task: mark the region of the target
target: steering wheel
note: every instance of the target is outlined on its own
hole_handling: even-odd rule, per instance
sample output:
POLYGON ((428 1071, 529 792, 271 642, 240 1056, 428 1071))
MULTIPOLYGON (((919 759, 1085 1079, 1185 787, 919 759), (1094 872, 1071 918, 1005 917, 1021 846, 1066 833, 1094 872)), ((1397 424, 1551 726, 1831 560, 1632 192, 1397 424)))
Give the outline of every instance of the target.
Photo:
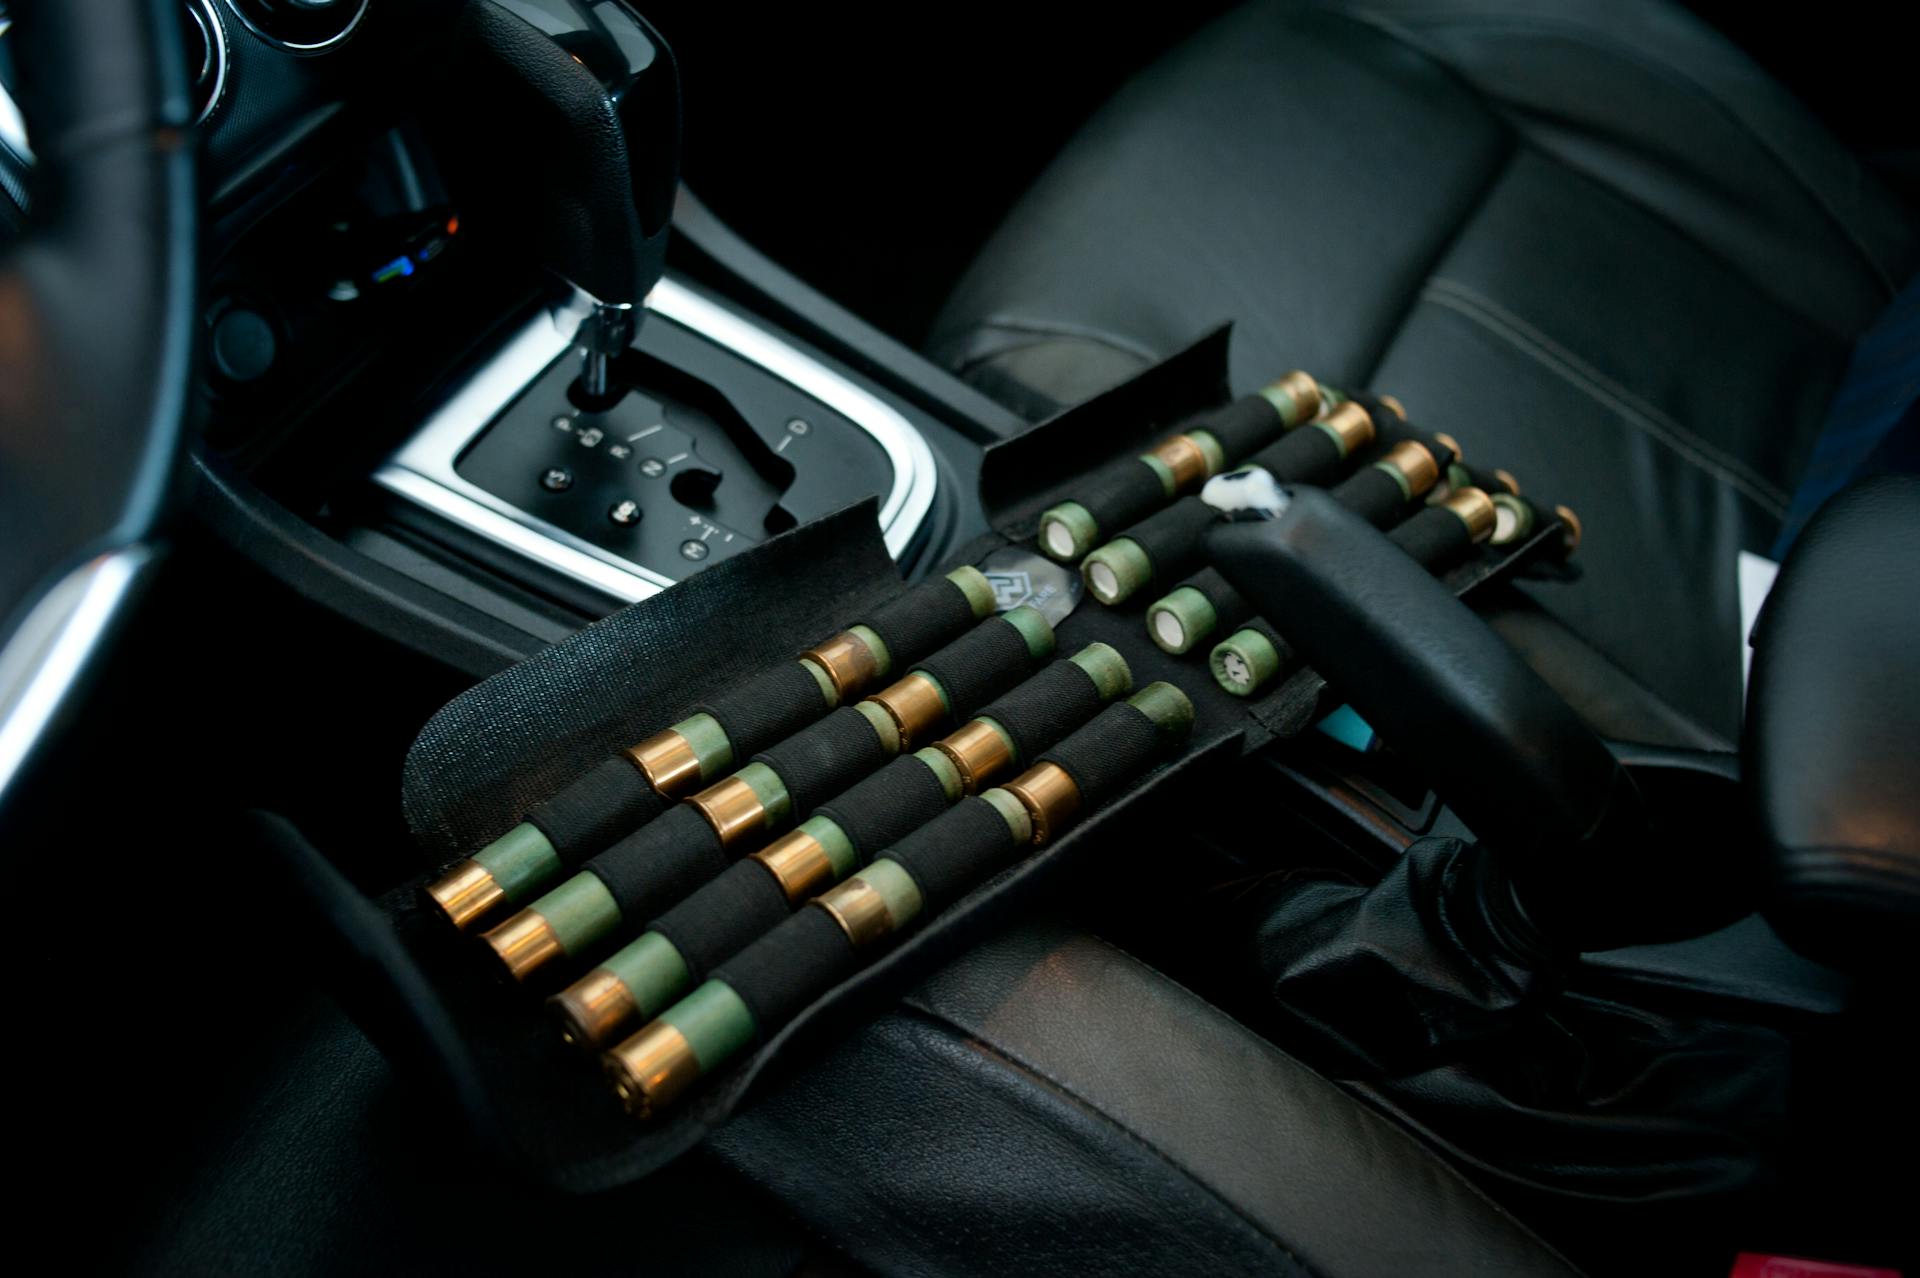
POLYGON ((10 7, 20 109, 34 154, 28 223, 21 239, 0 246, 0 798, 56 724, 153 557, 154 540, 177 486, 194 333, 197 200, 189 124, 192 112, 176 14, 165 0, 16 0, 10 7))

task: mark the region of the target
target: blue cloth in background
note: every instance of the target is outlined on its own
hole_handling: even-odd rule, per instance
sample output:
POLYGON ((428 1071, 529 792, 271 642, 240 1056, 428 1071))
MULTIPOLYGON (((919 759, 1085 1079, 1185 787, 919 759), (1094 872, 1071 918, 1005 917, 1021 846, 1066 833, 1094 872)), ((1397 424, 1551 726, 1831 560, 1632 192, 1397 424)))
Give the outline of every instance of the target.
POLYGON ((1920 277, 1915 277, 1856 345, 1848 369, 1832 402, 1771 555, 1780 561, 1809 519, 1824 502, 1855 479, 1891 471, 1920 471, 1920 277))

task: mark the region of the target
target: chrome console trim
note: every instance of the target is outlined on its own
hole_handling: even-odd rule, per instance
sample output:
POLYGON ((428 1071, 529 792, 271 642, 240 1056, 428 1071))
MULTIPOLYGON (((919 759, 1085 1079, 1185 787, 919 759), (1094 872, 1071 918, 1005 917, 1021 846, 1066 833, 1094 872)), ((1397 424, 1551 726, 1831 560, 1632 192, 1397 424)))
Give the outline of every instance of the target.
POLYGON ((40 598, 0 649, 0 798, 4 795, 43 740, 112 629, 131 589, 153 556, 145 547, 136 545, 97 556, 72 571, 40 598))
MULTIPOLYGON (((573 328, 545 311, 537 315, 458 388, 415 435, 374 472, 374 483, 514 552, 627 602, 646 598, 673 584, 672 580, 592 544, 515 507, 462 478, 454 464, 469 444, 572 344, 573 328)), ((880 504, 879 522, 887 549, 898 558, 910 546, 933 503, 938 474, 930 446, 906 418, 872 394, 766 330, 671 279, 661 279, 644 303, 650 312, 708 338, 842 414, 871 436, 887 455, 895 480, 880 504)))

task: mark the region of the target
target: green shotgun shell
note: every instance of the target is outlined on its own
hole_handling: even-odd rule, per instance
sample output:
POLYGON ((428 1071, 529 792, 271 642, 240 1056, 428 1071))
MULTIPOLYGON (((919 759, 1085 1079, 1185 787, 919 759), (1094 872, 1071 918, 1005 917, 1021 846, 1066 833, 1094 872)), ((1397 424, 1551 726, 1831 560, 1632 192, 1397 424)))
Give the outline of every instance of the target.
POLYGON ((1196 429, 1185 432, 1186 438, 1199 449, 1205 460, 1205 475, 1209 477, 1218 473, 1226 467, 1228 461, 1224 448, 1215 435, 1205 429, 1196 429))
POLYGON ((482 849, 472 858, 490 873, 510 903, 517 905, 532 897, 541 885, 551 880, 564 868, 564 864, 544 834, 531 824, 523 822, 482 849))
MULTIPOLYGON (((674 725, 673 729, 685 740, 696 756, 701 780, 709 781, 721 775, 733 765, 732 745, 724 729, 711 715, 700 713, 674 725)), ((830 681, 812 663, 803 664, 821 683, 830 708, 835 695, 830 681)))
POLYGON ((457 929, 464 931, 477 927, 504 907, 520 905, 565 868, 548 839, 534 824, 522 822, 466 860, 459 862, 427 885, 423 893, 430 904, 457 929))
MULTIPOLYGON (((882 744, 883 749, 888 755, 897 754, 902 744, 898 725, 888 711, 882 706, 870 700, 863 700, 854 707, 873 727, 882 744)), ((790 809, 790 800, 782 782, 779 792, 779 817, 783 822, 790 809)), ((771 769, 767 769, 768 775, 773 775, 771 769)), ((770 807, 769 811, 770 817, 774 810, 770 807)))
POLYGON ((613 931, 620 924, 620 911, 611 893, 597 876, 583 871, 540 898, 529 908, 539 912, 553 930, 558 941, 569 957, 577 957, 586 949, 613 931))
POLYGON ((1205 593, 1192 586, 1182 586, 1150 605, 1146 621, 1149 637, 1162 650, 1175 655, 1186 654, 1210 635, 1219 621, 1217 612, 1205 593))
POLYGON ((1015 796, 1003 788, 996 787, 983 792, 980 797, 993 807, 1007 824, 1012 843, 1016 846, 1025 846, 1032 841, 1032 818, 1026 806, 1015 796))
POLYGON ((660 1019, 680 1031, 699 1060, 704 1073, 711 1072, 754 1040, 755 1026, 751 1012, 731 987, 716 981, 708 981, 663 1013, 660 1019))
POLYGON ((612 973, 626 988, 633 1000, 636 1013, 642 1023, 655 1017, 684 989, 690 977, 688 966, 676 947, 664 936, 656 932, 648 932, 607 959, 601 966, 612 973))
POLYGON ((1132 671, 1122 654, 1109 645, 1096 641, 1087 645, 1067 659, 1088 674, 1095 686, 1102 703, 1132 691, 1132 671))
POLYGON ((1322 407, 1328 393, 1309 374, 1295 370, 1261 388, 1257 393, 1272 405, 1286 429, 1291 430, 1311 419, 1322 407))
POLYGON ((1081 567, 1083 579, 1089 591, 1104 604, 1113 605, 1123 602, 1139 589, 1151 582, 1153 575, 1152 561, 1143 548, 1131 538, 1120 537, 1097 549, 1087 556, 1081 567))
POLYGON ((734 775, 748 786, 758 800, 765 814, 764 820, 767 829, 776 829, 783 825, 791 814, 791 799, 783 781, 773 769, 764 763, 749 762, 734 775))
MULTIPOLYGON (((911 756, 932 771, 949 803, 956 802, 965 794, 962 777, 944 753, 933 747, 926 747, 915 751, 911 756)), ((843 876, 851 866, 850 860, 846 869, 838 869, 843 876)), ((848 856, 853 855, 848 844, 848 856)))
POLYGON ((1209 659, 1210 670, 1220 687, 1234 696, 1251 696, 1274 677, 1282 666, 1282 657, 1269 638, 1258 630, 1249 628, 1236 631, 1212 650, 1209 659))
POLYGON ((606 886, 592 873, 580 872, 494 928, 485 931, 481 938, 503 975, 518 983, 525 983, 557 961, 577 957, 617 928, 622 915, 606 886))
POLYGON ((1076 502, 1068 501, 1048 509, 1041 515, 1038 540, 1041 548, 1049 557, 1061 562, 1073 563, 1084 557, 1098 542, 1100 531, 1098 523, 1085 507, 1076 502))
POLYGON ((1156 725, 1162 736, 1184 736, 1191 730, 1195 716, 1193 704, 1184 692, 1172 683, 1156 680, 1128 698, 1127 704, 1144 714, 1156 725))
POLYGON ((945 574, 946 578, 960 589, 966 597, 976 619, 984 619, 994 613, 997 603, 992 585, 979 569, 970 565, 964 565, 945 574))
POLYGON ((722 981, 708 980, 602 1058, 606 1076, 629 1113, 647 1119, 669 1104, 700 1078, 714 1071, 753 1042, 757 1031, 752 1013, 740 996, 722 981))
POLYGON ((1497 491, 1489 494, 1495 513, 1494 529, 1490 539, 1493 545, 1507 545, 1523 539, 1532 532, 1535 521, 1535 513, 1530 503, 1510 493, 1497 491))
POLYGON ((1031 657, 1035 660, 1044 659, 1053 653, 1056 641, 1052 625, 1041 612, 1031 606, 1022 604, 1001 615, 1001 619, 1016 628, 1024 639, 1031 657))

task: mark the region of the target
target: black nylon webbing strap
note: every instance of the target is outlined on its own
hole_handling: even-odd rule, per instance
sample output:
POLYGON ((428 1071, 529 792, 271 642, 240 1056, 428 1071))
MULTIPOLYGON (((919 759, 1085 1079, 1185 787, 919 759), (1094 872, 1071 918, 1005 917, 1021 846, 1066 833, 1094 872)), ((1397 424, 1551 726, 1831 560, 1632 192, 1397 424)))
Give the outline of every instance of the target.
POLYGON ((923 913, 932 913, 944 908, 1015 856, 1018 850, 1005 819, 989 802, 973 795, 935 821, 899 840, 884 855, 906 869, 923 895, 923 913))
POLYGON ((1344 460, 1338 445, 1326 431, 1311 425, 1305 425, 1288 433, 1275 443, 1255 454, 1248 462, 1267 470, 1281 483, 1324 483, 1338 472, 1344 460))
POLYGON ((1166 501, 1166 492, 1158 473, 1137 457, 1131 457, 1093 476, 1085 488, 1071 497, 1091 514, 1102 530, 1118 530, 1133 524, 1166 501))
POLYGON ((1072 661, 1062 658, 1051 663, 1039 673, 981 709, 978 716, 994 719, 1012 740, 1019 761, 1028 761, 1095 715, 1102 704, 1095 681, 1072 661))
POLYGON ((858 953, 839 925, 824 909, 803 907, 717 969, 712 976, 734 990, 751 1012, 760 1042, 773 1035, 818 995, 851 974, 859 965, 858 953))
POLYGON ((1124 535, 1140 546, 1146 553, 1153 567, 1153 580, 1163 582, 1174 580, 1196 567, 1203 554, 1203 540, 1206 529, 1218 518, 1218 513, 1196 495, 1182 498, 1125 531, 1124 535))
POLYGON ((796 733, 825 714, 829 708, 818 679, 796 659, 768 669, 698 705, 697 711, 711 715, 726 734, 735 760, 744 759, 775 742, 796 733))
POLYGON ((624 835, 658 816, 668 805, 629 759, 614 755, 527 813, 526 820, 542 832, 568 869, 577 866, 624 835))
POLYGON ((871 722, 857 709, 846 705, 819 722, 755 755, 754 761, 766 764, 778 775, 792 803, 791 820, 796 823, 806 818, 817 804, 840 792, 854 781, 884 764, 891 757, 871 722))
POLYGON ((1443 507, 1426 507, 1387 534, 1390 539, 1418 563, 1432 571, 1440 571, 1468 553, 1474 544, 1462 519, 1443 507))
POLYGON ((792 911, 774 875, 751 858, 738 861, 650 924, 648 929, 664 936, 674 946, 688 966, 692 980, 699 981, 728 958, 784 921, 792 911))
POLYGON ((1282 430, 1283 424, 1279 411, 1262 395, 1240 397, 1218 411, 1203 415, 1189 424, 1189 428, 1206 430, 1218 440, 1229 462, 1245 456, 1263 446, 1282 430))
POLYGON ((983 622, 912 668, 932 674, 947 695, 949 722, 958 723, 972 717, 985 702, 1016 684, 1033 666, 1033 658, 1024 635, 1011 623, 995 616, 983 622))
POLYGON ((928 579, 870 612, 863 624, 876 633, 887 648, 895 672, 966 630, 976 620, 966 592, 944 576, 928 579))
POLYGON ((1180 584, 1198 589, 1207 599, 1215 611, 1216 621, 1212 634, 1224 637, 1240 627, 1255 614, 1253 607, 1216 569, 1209 567, 1194 574, 1180 584))
POLYGON ((1120 703, 1108 707, 1094 720, 1039 757, 1038 762, 1053 762, 1065 770, 1073 779, 1080 793, 1083 809, 1093 808, 1122 791, 1142 770, 1158 748, 1159 734, 1154 722, 1132 705, 1120 703))
POLYGON ((1378 529, 1390 526, 1408 506, 1408 499, 1399 482, 1379 467, 1368 464, 1331 489, 1328 495, 1378 529))
POLYGON ((610 891, 624 919, 643 919, 655 916, 723 869, 728 861, 717 834, 695 808, 680 804, 587 862, 583 868, 598 877, 610 891))
POLYGON ((818 808, 818 814, 833 820, 851 843, 861 866, 877 853, 907 833, 942 814, 949 807, 946 792, 934 770, 919 759, 909 756, 897 759, 818 808))

